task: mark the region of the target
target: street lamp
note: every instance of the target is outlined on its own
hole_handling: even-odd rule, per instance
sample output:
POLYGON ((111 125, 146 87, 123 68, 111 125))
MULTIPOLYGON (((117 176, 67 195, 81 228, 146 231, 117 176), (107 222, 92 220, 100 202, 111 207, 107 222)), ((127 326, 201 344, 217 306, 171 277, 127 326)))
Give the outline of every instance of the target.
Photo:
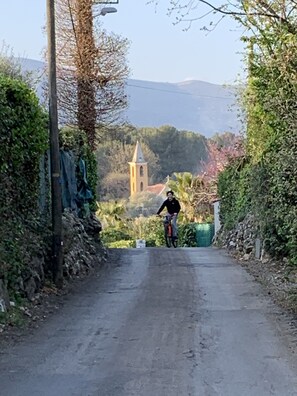
POLYGON ((116 13, 117 11, 118 10, 114 7, 104 7, 101 11, 99 15, 104 16, 109 13, 116 13))
MULTIPOLYGON (((94 17, 101 16, 105 16, 107 14, 112 13, 116 13, 117 11, 118 10, 114 7, 103 7, 98 14, 94 15, 94 17)), ((99 4, 101 4, 94 1, 93 0, 93 5, 95 6, 99 4)))

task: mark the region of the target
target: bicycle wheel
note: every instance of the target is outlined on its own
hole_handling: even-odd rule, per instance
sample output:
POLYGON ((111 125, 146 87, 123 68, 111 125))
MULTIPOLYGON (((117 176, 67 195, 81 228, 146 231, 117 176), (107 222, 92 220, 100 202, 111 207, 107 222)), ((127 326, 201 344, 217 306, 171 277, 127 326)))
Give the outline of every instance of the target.
POLYGON ((172 243, 171 230, 169 229, 170 227, 168 224, 165 228, 165 233, 164 238, 165 236, 165 242, 167 247, 170 248, 172 243))
POLYGON ((173 237, 172 238, 172 246, 175 248, 177 248, 178 244, 178 239, 173 237))
POLYGON ((171 247, 172 241, 170 236, 169 238, 169 236, 165 234, 165 239, 166 245, 169 249, 171 247))

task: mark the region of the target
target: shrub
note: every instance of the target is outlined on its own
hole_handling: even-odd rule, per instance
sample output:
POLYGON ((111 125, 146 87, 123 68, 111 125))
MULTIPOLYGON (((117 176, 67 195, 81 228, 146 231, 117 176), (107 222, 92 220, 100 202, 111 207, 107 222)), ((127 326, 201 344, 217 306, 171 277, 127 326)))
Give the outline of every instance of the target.
POLYGON ((186 247, 197 247, 196 236, 196 223, 189 223, 187 224, 183 224, 178 227, 178 237, 179 241, 178 242, 179 246, 186 247))
POLYGON ((118 241, 106 243, 108 244, 106 246, 109 248, 135 248, 136 246, 136 244, 134 240, 120 240, 118 241))
POLYGON ((32 253, 31 249, 42 249, 42 239, 41 222, 38 203, 39 193, 39 172, 40 160, 48 145, 47 118, 34 93, 24 82, 0 75, 0 203, 0 275, 12 290, 16 281, 20 276, 26 265, 30 263, 32 253), (34 239, 37 246, 31 246, 34 239))
POLYGON ((108 245, 111 243, 116 242, 122 240, 129 240, 132 238, 131 237, 127 231, 128 230, 122 229, 124 230, 120 229, 111 227, 103 230, 100 235, 102 240, 103 244, 107 246, 108 245))

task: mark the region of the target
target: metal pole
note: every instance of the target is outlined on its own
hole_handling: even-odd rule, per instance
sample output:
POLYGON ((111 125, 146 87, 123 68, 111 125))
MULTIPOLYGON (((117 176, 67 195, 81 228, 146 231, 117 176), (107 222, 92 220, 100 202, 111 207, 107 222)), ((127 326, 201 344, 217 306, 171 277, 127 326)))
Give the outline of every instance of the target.
POLYGON ((62 228, 62 204, 61 195, 60 172, 59 134, 58 127, 57 96, 56 73, 56 56, 55 33, 55 0, 47 0, 47 25, 48 47, 48 63, 49 85, 49 123, 50 145, 51 180, 52 210, 52 231, 53 235, 52 246, 52 264, 53 280, 58 287, 62 287, 63 283, 63 272, 62 268, 63 264, 63 251, 62 228))

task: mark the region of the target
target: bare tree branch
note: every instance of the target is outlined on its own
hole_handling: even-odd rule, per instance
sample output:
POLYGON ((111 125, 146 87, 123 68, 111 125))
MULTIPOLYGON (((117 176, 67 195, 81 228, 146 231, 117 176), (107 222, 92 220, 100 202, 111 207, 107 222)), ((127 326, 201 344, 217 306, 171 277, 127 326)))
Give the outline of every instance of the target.
POLYGON ((112 124, 119 121, 123 110, 127 105, 127 98, 125 92, 125 82, 129 73, 126 58, 128 41, 114 34, 107 34, 101 27, 100 23, 94 23, 92 8, 93 0, 57 0, 56 9, 57 39, 57 74, 59 117, 64 124, 75 125, 86 132, 90 146, 95 149, 97 139, 96 130, 102 124, 112 124))

